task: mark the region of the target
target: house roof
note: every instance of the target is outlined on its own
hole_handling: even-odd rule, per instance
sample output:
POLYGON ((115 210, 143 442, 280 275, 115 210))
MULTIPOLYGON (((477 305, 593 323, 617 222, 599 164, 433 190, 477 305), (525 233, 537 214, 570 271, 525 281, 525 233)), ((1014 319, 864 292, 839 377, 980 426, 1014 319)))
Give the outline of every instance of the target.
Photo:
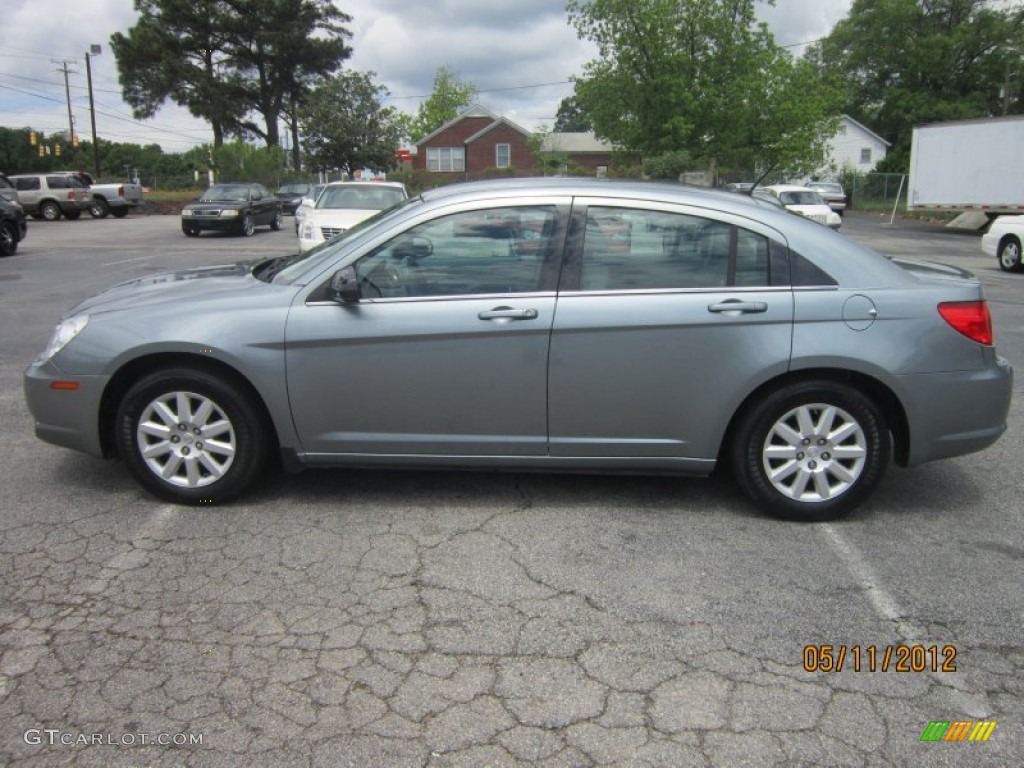
POLYGON ((842 114, 840 119, 843 119, 878 141, 888 147, 892 146, 891 142, 886 140, 874 132, 848 115, 842 114))
POLYGON ((505 125, 515 130, 528 137, 531 135, 530 132, 504 117, 499 117, 492 123, 480 131, 467 138, 464 143, 468 144, 473 142, 487 133, 500 125, 505 125))
POLYGON ((555 152, 579 153, 590 152, 610 152, 614 149, 610 143, 597 138, 593 132, 553 132, 545 135, 542 147, 542 151, 555 152))
POLYGON ((462 120, 468 118, 489 118, 493 121, 504 119, 475 103, 458 115, 418 141, 416 145, 417 147, 427 142, 462 120))

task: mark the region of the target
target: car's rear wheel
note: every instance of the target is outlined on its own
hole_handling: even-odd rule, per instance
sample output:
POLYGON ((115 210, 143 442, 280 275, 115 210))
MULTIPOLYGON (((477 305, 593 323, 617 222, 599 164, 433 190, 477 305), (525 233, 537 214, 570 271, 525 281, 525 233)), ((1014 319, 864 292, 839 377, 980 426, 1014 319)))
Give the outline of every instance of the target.
POLYGON ((90 214, 93 218, 100 219, 106 218, 110 213, 110 209, 106 201, 101 198, 94 198, 89 209, 90 214))
POLYGON ((61 215, 61 209, 55 202, 49 201, 40 205, 40 214, 44 220, 53 221, 60 219, 61 215))
POLYGON ((185 369, 168 369, 153 373, 137 381, 125 395, 116 417, 116 436, 119 455, 139 482, 156 496, 178 503, 195 504, 224 502, 240 494, 255 481, 267 458, 267 431, 260 413, 250 396, 229 381, 204 371, 185 369))
POLYGON ((253 236, 255 232, 255 224, 254 219, 251 213, 247 212, 242 214, 240 225, 241 234, 247 237, 253 236))
POLYGON ((15 224, 9 221, 5 221, 0 224, 0 256, 9 256, 15 254, 17 250, 19 241, 18 232, 15 224))
POLYGON ((129 212, 129 207, 118 207, 116 208, 111 208, 112 215, 116 218, 124 218, 129 212))
POLYGON ((883 412, 872 400, 848 385, 827 381, 807 381, 790 384, 773 391, 750 408, 739 421, 733 446, 733 466, 739 483, 761 508, 778 517, 801 521, 821 521, 834 519, 848 513, 869 497, 882 478, 891 458, 891 441, 883 412))
POLYGON ((1022 264, 1022 258, 1021 243, 1019 239, 1013 236, 1007 236, 1000 244, 998 250, 998 262, 1002 270, 1010 272, 1016 272, 1024 269, 1024 264, 1022 264))

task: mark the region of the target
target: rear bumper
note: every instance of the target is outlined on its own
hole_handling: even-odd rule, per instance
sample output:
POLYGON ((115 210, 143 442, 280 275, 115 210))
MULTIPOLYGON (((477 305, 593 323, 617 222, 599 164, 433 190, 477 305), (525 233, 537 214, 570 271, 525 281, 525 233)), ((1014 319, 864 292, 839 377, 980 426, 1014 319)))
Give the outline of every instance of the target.
POLYGON ((998 440, 1005 430, 1012 395, 1013 371, 1009 361, 993 355, 993 364, 983 370, 932 374, 918 374, 901 377, 901 383, 916 393, 907 414, 910 427, 910 441, 907 465, 912 466, 933 460, 958 456, 983 450, 998 440))

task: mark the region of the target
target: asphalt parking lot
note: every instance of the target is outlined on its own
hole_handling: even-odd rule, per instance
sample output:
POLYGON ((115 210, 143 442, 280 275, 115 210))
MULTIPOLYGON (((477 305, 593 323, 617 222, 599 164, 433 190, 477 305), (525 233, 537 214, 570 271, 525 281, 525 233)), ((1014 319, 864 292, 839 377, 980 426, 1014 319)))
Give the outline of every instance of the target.
POLYGON ((21 371, 44 346, 59 315, 76 302, 120 280, 173 268, 292 253, 297 243, 291 225, 247 239, 219 235, 185 238, 172 215, 30 223, 29 236, 15 257, 0 259, 0 439, 4 449, 0 507, 0 764, 24 766, 627 766, 1001 766, 1019 764, 1024 753, 1024 504, 1019 457, 1024 454, 1024 274, 1007 275, 979 251, 979 235, 850 213, 841 231, 890 255, 914 256, 963 265, 984 280, 994 315, 998 347, 1018 368, 1009 431, 986 452, 891 473, 867 506, 843 523, 798 526, 759 516, 728 478, 688 479, 366 471, 321 471, 271 476, 242 501, 213 509, 166 505, 145 495, 120 466, 47 445, 35 438, 21 390, 21 371), (987 741, 927 742, 921 737, 931 721, 995 722, 987 741), (844 652, 843 672, 827 671, 813 648, 825 645, 844 652))

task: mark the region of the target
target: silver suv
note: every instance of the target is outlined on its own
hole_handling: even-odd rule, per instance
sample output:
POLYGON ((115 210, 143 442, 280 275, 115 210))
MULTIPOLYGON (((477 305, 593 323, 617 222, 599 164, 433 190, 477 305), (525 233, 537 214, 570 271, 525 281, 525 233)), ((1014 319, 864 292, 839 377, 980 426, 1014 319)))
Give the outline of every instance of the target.
POLYGON ((10 180, 18 191, 18 198, 26 213, 34 217, 52 221, 58 220, 62 215, 71 220, 77 219, 91 206, 93 198, 90 188, 72 176, 60 172, 53 173, 24 174, 11 176, 10 180))

